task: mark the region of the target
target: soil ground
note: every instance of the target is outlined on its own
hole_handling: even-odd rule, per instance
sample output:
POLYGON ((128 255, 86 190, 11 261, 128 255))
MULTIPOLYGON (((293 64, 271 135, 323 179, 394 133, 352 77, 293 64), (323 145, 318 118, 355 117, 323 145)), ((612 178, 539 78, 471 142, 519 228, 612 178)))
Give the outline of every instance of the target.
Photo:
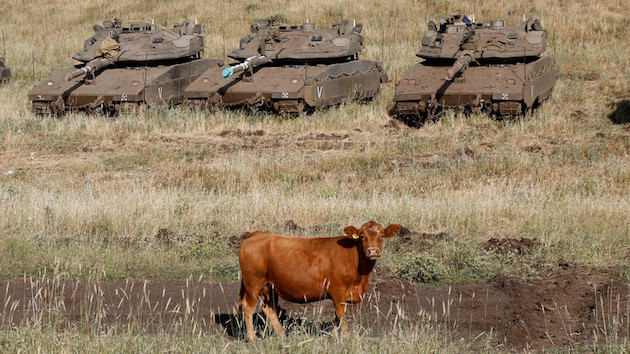
MULTIPOLYGON (((494 341, 497 345, 515 349, 539 349, 569 345, 578 341, 590 341, 617 333, 627 337, 630 301, 628 294, 628 284, 612 282, 605 272, 583 272, 567 262, 541 279, 528 284, 500 275, 488 284, 453 285, 429 288, 415 285, 403 280, 393 278, 377 268, 372 276, 370 289, 361 305, 350 308, 349 323, 353 334, 375 336, 422 322, 432 322, 440 325, 452 340, 464 338, 482 341, 494 341)), ((80 327, 82 323, 98 323, 102 326, 117 326, 128 330, 130 326, 148 331, 172 330, 189 323, 199 326, 209 332, 241 339, 243 332, 237 316, 238 283, 126 281, 122 282, 73 282, 56 279, 9 279, 0 282, 0 303, 3 308, 0 318, 1 326, 26 322, 50 322, 60 326, 80 327)), ((327 335, 331 333, 334 312, 331 300, 308 304, 294 304, 280 300, 281 320, 289 333, 294 330, 305 330, 318 335, 327 335)), ((261 314, 257 321, 259 335, 265 332, 261 314)))

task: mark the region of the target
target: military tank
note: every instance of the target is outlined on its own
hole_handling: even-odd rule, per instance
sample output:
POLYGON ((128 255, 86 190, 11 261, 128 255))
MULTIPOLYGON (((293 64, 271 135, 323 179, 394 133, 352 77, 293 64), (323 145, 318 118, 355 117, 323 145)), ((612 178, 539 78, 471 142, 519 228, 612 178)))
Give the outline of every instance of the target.
POLYGON ((6 66, 4 57, 0 57, 0 83, 4 82, 4 81, 9 79, 11 77, 11 73, 10 69, 6 66))
POLYGON ((417 64, 406 72, 395 88, 396 113, 412 122, 420 122, 427 118, 433 118, 440 109, 462 107, 475 111, 486 110, 501 116, 518 116, 530 112, 533 107, 551 96, 558 76, 558 70, 553 58, 541 56, 545 50, 548 35, 538 19, 531 16, 515 25, 507 25, 501 18, 487 23, 479 23, 458 11, 438 20, 438 24, 432 21, 428 23, 429 30, 422 40, 422 47, 416 55, 426 60, 417 64))
POLYGON ((347 19, 326 29, 317 29, 315 23, 289 26, 273 18, 260 20, 251 27, 251 33, 240 40, 240 47, 227 55, 239 63, 218 69, 212 68, 205 72, 186 89, 185 95, 189 102, 210 108, 227 107, 246 107, 271 110, 276 112, 301 113, 315 107, 334 105, 348 99, 371 99, 377 94, 381 83, 386 83, 388 79, 379 62, 357 59, 363 46, 362 26, 347 19))
POLYGON ((223 61, 200 58, 204 45, 204 39, 201 34, 202 26, 189 20, 175 24, 172 29, 165 29, 153 23, 143 22, 124 22, 117 18, 94 26, 94 35, 84 42, 84 49, 73 56, 80 64, 54 72, 29 92, 33 110, 37 113, 50 113, 59 114, 69 110, 84 110, 90 112, 116 113, 122 111, 134 111, 141 103, 152 104, 177 104, 183 100, 185 87, 213 65, 218 66, 223 61))

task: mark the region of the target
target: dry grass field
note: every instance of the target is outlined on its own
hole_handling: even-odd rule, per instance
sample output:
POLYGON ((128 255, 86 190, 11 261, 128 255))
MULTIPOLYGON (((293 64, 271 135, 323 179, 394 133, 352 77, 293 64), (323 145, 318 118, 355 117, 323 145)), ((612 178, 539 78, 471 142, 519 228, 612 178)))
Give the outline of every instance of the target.
MULTIPOLYGON (((242 233, 263 230, 300 235, 337 236, 348 223, 358 226, 371 219, 384 224, 397 222, 429 240, 410 245, 401 236, 388 242, 379 264, 383 272, 438 285, 491 282, 498 274, 526 283, 539 281, 568 263, 577 270, 575 280, 593 271, 621 284, 630 281, 630 6, 625 0, 580 1, 504 0, 496 2, 472 1, 313 1, 245 0, 203 2, 153 1, 52 1, 44 2, 13 1, 1 3, 0 26, 4 38, 1 49, 13 73, 13 79, 0 87, 0 279, 53 276, 74 281, 104 282, 124 279, 238 281, 237 247, 242 233), (169 25, 188 17, 205 24, 206 57, 223 58, 248 31, 251 21, 281 13, 292 23, 312 21, 323 27, 348 16, 362 23, 366 46, 361 57, 382 61, 391 80, 372 103, 349 103, 300 118, 281 117, 259 112, 199 111, 186 106, 143 108, 138 113, 112 117, 69 114, 61 118, 33 116, 26 92, 55 69, 72 64, 71 55, 80 50, 94 23, 111 18, 150 20, 169 25), (552 98, 528 119, 498 120, 483 114, 466 116, 453 110, 419 128, 410 128, 391 117, 395 81, 414 63, 428 20, 458 9, 474 14, 478 21, 500 17, 514 23, 525 14, 536 14, 550 33, 547 54, 556 58, 561 74, 552 98), (482 247, 491 239, 536 239, 527 252, 495 252, 482 247)), ((103 331, 59 328, 44 321, 29 321, 0 333, 0 350, 79 351, 86 344, 93 351, 321 351, 368 352, 502 350, 491 340, 445 340, 438 325, 412 323, 382 338, 355 336, 343 342, 306 334, 292 336, 285 341, 272 337, 253 347, 199 330, 152 334, 122 329, 103 331)), ((571 341, 574 349, 628 351, 628 339, 606 336, 583 343, 571 341)), ((617 325, 628 334, 628 319, 621 316, 617 325)), ((11 307, 2 302, 3 315, 11 307)))

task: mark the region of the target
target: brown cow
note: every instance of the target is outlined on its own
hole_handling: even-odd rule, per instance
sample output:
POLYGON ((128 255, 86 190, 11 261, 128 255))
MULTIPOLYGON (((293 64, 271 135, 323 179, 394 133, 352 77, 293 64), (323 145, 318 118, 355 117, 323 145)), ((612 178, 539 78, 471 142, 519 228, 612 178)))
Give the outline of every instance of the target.
POLYGON ((335 334, 340 326, 343 334, 349 334, 345 318, 347 305, 359 304, 368 288, 370 274, 381 253, 383 237, 388 238, 395 236, 400 229, 400 225, 392 224, 385 229, 376 222, 370 221, 357 230, 353 225, 343 228, 346 236, 327 238, 310 238, 288 237, 265 232, 255 232, 242 242, 239 253, 239 259, 242 275, 242 281, 240 293, 240 307, 243 313, 247 331, 247 339, 251 341, 256 339, 253 323, 253 316, 259 295, 263 297, 263 311, 274 329, 280 336, 284 336, 284 331, 281 326, 275 309, 278 296, 291 302, 304 303, 330 299, 334 302, 336 313, 335 334))

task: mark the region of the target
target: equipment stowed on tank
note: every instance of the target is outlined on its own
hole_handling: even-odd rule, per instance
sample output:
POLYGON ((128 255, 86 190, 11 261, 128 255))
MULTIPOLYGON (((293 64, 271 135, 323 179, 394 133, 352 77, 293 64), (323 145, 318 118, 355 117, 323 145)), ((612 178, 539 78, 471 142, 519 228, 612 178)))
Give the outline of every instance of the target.
POLYGON ((543 29, 538 18, 530 17, 516 25, 506 26, 504 20, 494 20, 490 23, 476 23, 458 11, 440 20, 438 25, 432 21, 429 22, 429 32, 422 38, 422 48, 416 55, 426 60, 407 71, 397 84, 395 91, 396 113, 411 122, 417 123, 427 118, 432 118, 442 108, 464 107, 473 111, 488 110, 502 117, 526 114, 536 105, 550 97, 558 77, 558 71, 553 58, 540 56, 546 50, 547 31, 543 29))
POLYGON ((0 83, 4 82, 4 81, 9 79, 11 77, 11 73, 10 69, 6 66, 4 57, 0 57, 0 83))
POLYGON ((90 112, 107 112, 134 111, 141 103, 152 104, 177 104, 183 101, 185 87, 210 67, 220 65, 223 61, 199 58, 205 45, 200 26, 187 19, 170 29, 166 29, 153 23, 141 22, 124 23, 117 18, 112 21, 104 21, 102 26, 94 25, 95 34, 84 43, 84 50, 74 55, 74 59, 80 61, 80 65, 70 67, 54 72, 29 92, 29 97, 36 113, 52 113, 59 114, 68 110, 84 110, 90 112))
POLYGON ((208 108, 229 107, 246 107, 268 109, 278 112, 301 113, 313 107, 334 105, 349 99, 371 99, 378 93, 381 83, 387 83, 387 76, 378 62, 358 59, 358 55, 363 46, 363 38, 360 34, 362 26, 348 19, 327 29, 316 29, 315 23, 308 23, 298 26, 288 26, 272 18, 259 21, 251 27, 251 33, 240 40, 240 48, 227 55, 241 63, 220 69, 212 68, 203 74, 186 89, 186 98, 192 103, 197 103, 208 108))

